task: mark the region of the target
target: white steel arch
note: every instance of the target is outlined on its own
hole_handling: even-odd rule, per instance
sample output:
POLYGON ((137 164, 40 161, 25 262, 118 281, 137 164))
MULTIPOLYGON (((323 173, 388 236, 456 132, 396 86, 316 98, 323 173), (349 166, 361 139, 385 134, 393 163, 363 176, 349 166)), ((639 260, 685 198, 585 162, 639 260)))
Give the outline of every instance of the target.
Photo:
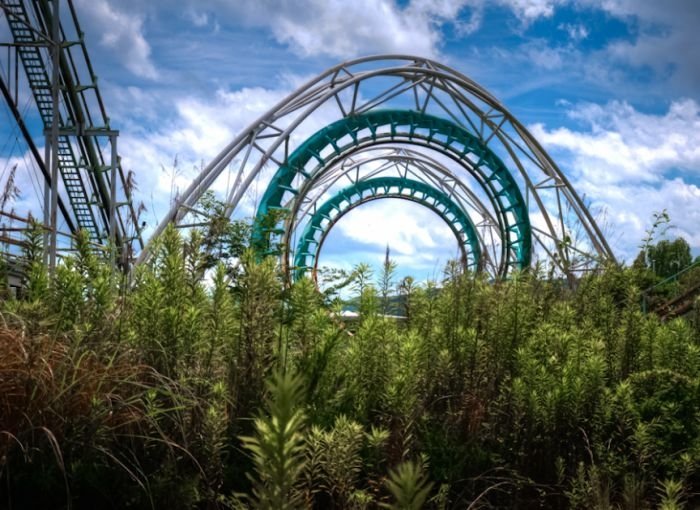
MULTIPOLYGON (((563 275, 570 277, 596 266, 602 260, 614 260, 614 256, 598 225, 564 174, 528 130, 488 91, 459 72, 433 60, 403 55, 384 55, 357 59, 334 66, 308 82, 274 106, 231 141, 202 171, 180 197, 155 230, 154 237, 160 234, 169 223, 179 224, 196 206, 198 200, 228 167, 236 176, 225 197, 228 214, 236 210, 246 192, 266 168, 281 166, 303 141, 303 136, 316 130, 321 116, 325 123, 379 109, 395 108, 413 110, 447 119, 469 131, 486 147, 501 158, 517 181, 530 213, 535 257, 549 259, 563 275)), ((139 262, 147 258, 150 244, 140 255, 139 262)))

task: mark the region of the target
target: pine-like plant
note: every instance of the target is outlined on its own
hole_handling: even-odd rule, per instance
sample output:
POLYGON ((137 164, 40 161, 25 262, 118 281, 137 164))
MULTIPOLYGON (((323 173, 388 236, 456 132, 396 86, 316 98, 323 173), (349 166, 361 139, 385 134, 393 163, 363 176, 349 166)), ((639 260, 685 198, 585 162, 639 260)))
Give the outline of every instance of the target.
POLYGON ((302 494, 298 487, 300 476, 304 468, 304 432, 306 417, 302 408, 303 386, 301 378, 288 373, 284 374, 277 372, 267 384, 269 395, 266 401, 266 413, 255 420, 255 436, 240 437, 244 446, 251 454, 255 469, 255 476, 251 477, 253 484, 253 502, 255 508, 270 510, 281 510, 297 508, 302 500, 302 494))
POLYGON ((382 507, 394 510, 418 510, 422 508, 432 488, 432 483, 427 480, 419 463, 409 461, 401 464, 394 470, 390 472, 386 485, 395 500, 389 504, 383 504, 382 507))

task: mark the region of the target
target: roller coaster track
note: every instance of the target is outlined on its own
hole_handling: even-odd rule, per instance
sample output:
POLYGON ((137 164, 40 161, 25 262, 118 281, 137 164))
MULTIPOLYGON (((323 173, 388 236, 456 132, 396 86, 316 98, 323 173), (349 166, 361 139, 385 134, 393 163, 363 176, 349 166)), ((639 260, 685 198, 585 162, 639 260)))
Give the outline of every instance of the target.
POLYGON ((700 266, 700 262, 696 261, 676 273, 647 289, 642 294, 642 307, 643 311, 649 311, 658 315, 663 321, 684 315, 692 310, 700 293, 700 281, 692 284, 688 287, 682 290, 680 294, 651 307, 649 305, 649 301, 655 290, 670 282, 674 282, 679 281, 680 277, 692 270, 700 266))
POLYGON ((656 314, 660 316, 662 320, 667 320, 676 317, 684 315, 692 310, 697 298, 700 294, 700 281, 687 289, 680 295, 660 305, 653 310, 656 314))
MULTIPOLYGON (((379 198, 409 199, 437 212, 456 235, 466 269, 488 272, 493 278, 501 278, 545 259, 557 273, 571 280, 598 267, 601 262, 616 259, 596 222, 566 176, 527 129, 495 97, 471 79, 437 61, 406 55, 384 55, 356 59, 330 67, 275 105, 233 139, 193 180, 155 229, 154 239, 170 224, 186 229, 208 190, 223 189, 215 184, 224 181, 224 217, 254 209, 260 226, 269 215, 274 223, 254 231, 263 250, 273 249, 288 280, 315 273, 322 241, 345 210, 379 198), (251 195, 256 197, 254 204, 244 203, 251 195), (257 189, 265 190, 259 204, 257 189), (318 118, 326 119, 319 131, 318 118)), ((94 243, 140 244, 138 263, 148 259, 151 244, 143 246, 124 171, 116 162, 116 131, 111 130, 72 0, 0 0, 29 86, 53 154, 52 176, 58 163, 60 182, 51 182, 51 232, 55 239, 58 188, 67 198, 67 224, 87 231, 94 243), (104 158, 99 140, 109 137, 112 158, 104 158)))
MULTIPOLYGON (((288 280, 314 275, 322 239, 334 223, 322 214, 334 209, 336 218, 350 198, 361 204, 369 193, 373 199, 398 197, 395 189, 417 189, 425 185, 442 191, 471 221, 480 245, 476 251, 472 243, 456 240, 473 255, 462 259, 497 279, 526 268, 534 261, 545 261, 570 281, 608 261, 616 260, 597 223, 564 174, 527 129, 495 97, 471 79, 436 61, 407 55, 379 55, 340 63, 307 82, 270 109, 233 139, 193 180, 155 230, 156 236, 171 224, 186 227, 198 213, 198 203, 206 191, 224 187, 225 216, 251 207, 258 212, 254 238, 262 253, 276 255, 288 280), (407 186, 370 186, 366 190, 361 182, 377 178, 401 179, 407 186), (352 182, 343 201, 323 205, 328 197, 341 192, 346 179, 352 182), (369 157, 367 164, 356 164, 360 154, 381 154, 369 157), (259 202, 245 203, 261 189, 265 190, 259 202), (326 125, 319 130, 316 120, 321 111, 326 125)), ((459 238, 463 229, 453 213, 442 218, 459 238)), ((149 259, 149 245, 140 254, 137 263, 149 259)))
POLYGON ((407 179, 385 177, 361 181, 340 191, 333 197, 318 207, 312 219, 308 222, 298 243, 295 265, 298 277, 302 277, 307 270, 316 271, 319 253, 328 233, 338 220, 355 207, 376 199, 397 198, 418 203, 432 210, 449 225, 459 242, 463 263, 468 270, 478 271, 482 262, 480 242, 474 225, 461 208, 444 193, 423 183, 407 179))
MULTIPOLYGON (((135 212, 123 169, 119 165, 114 184, 120 196, 112 205, 111 159, 103 153, 99 138, 115 133, 110 129, 109 122, 72 1, 67 0, 68 14, 60 18, 58 26, 60 30, 58 76, 60 95, 60 107, 56 109, 58 126, 55 151, 60 177, 58 185, 67 198, 69 206, 60 208, 70 230, 84 229, 94 243, 106 244, 111 235, 118 246, 129 245, 135 241, 143 247, 135 212), (115 227, 111 225, 110 210, 113 206, 116 214, 115 227), (123 214, 121 206, 126 206, 128 210, 123 214)), ((51 39, 51 30, 56 3, 49 0, 0 0, 0 7, 4 13, 21 63, 47 138, 53 127, 54 103, 51 66, 51 48, 56 42, 51 39)), ((36 161, 43 170, 45 180, 50 181, 45 161, 36 161)), ((26 139, 29 134, 20 117, 18 122, 26 139)), ((38 155, 33 140, 28 139, 35 160, 38 155)), ((3 84, 4 92, 9 88, 3 84)))

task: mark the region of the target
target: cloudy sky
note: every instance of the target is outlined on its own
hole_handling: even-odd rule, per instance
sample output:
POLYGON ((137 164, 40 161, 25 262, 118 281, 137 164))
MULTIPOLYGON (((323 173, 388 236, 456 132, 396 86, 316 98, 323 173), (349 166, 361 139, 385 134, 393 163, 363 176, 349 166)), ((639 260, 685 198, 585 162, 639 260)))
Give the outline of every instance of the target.
MULTIPOLYGON (((119 145, 125 167, 136 171, 140 198, 148 209, 145 219, 152 228, 164 213, 176 186, 183 186, 244 127, 304 81, 340 61, 371 54, 398 53, 431 57, 454 67, 491 91, 539 140, 568 175, 575 176, 575 188, 605 214, 609 239, 620 259, 632 259, 655 211, 668 210, 675 228, 671 234, 685 236, 696 254, 700 253, 700 37, 700 3, 696 0, 273 0, 240 1, 224 0, 74 0, 112 123, 121 133, 119 145)), ((383 200, 355 209, 333 228, 320 262, 347 267, 362 259, 379 264, 388 243, 403 272, 438 275, 446 259, 456 254, 456 244, 449 229, 431 212, 403 201, 383 200), (418 228, 402 228, 408 217, 418 228)), ((5 143, 9 130, 5 111, 0 115, 0 170, 22 157, 22 144, 5 143)), ((0 35, 6 35, 5 21, 0 19, 0 35)), ((33 192, 29 185, 23 191, 26 201, 33 192)))

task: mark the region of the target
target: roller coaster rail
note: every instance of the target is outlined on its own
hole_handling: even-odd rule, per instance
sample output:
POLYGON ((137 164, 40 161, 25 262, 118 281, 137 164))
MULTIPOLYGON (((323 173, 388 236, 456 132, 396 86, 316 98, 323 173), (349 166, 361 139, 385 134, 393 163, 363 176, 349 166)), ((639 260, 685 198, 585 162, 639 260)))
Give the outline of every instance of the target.
MULTIPOLYGON (((566 177, 525 127, 491 94, 466 76, 437 62, 413 56, 389 55, 357 59, 337 65, 311 80, 269 110, 228 144, 191 183, 156 229, 156 236, 170 223, 187 224, 186 217, 197 210, 198 199, 227 171, 235 176, 224 198, 228 215, 235 212, 260 180, 266 180, 267 168, 277 168, 260 203, 255 203, 258 219, 271 212, 279 212, 280 222, 257 234, 270 237, 268 246, 280 246, 279 259, 290 279, 309 264, 298 264, 293 241, 298 228, 311 216, 319 195, 313 188, 328 180, 329 173, 344 173, 345 163, 361 151, 382 146, 397 148, 406 146, 440 160, 456 177, 455 181, 477 180, 470 188, 490 211, 473 222, 497 224, 498 234, 483 251, 492 254, 492 264, 486 266, 497 278, 528 265, 531 259, 546 259, 569 279, 615 258, 593 216, 566 177), (317 117, 335 119, 319 130, 317 117)), ((139 262, 149 258, 149 246, 140 255, 139 262)))
POLYGON ((13 41, 1 43, 7 50, 7 84, 0 74, 0 88, 36 163, 41 171, 45 185, 43 200, 43 222, 46 231, 45 242, 49 267, 55 267, 58 247, 59 211, 68 230, 73 233, 80 229, 85 230, 94 244, 112 247, 112 259, 117 263, 117 253, 121 254, 119 263, 126 266, 130 257, 144 246, 137 215, 132 202, 130 183, 121 165, 117 150, 118 131, 111 128, 109 120, 72 0, 0 0, 0 9, 7 21, 13 41), (25 87, 30 90, 41 120, 45 151, 42 158, 31 133, 33 129, 19 111, 19 97, 25 87))
MULTIPOLYGON (((501 278, 545 259, 558 274, 570 279, 615 258, 595 219, 566 176, 527 129, 487 90, 457 71, 433 60, 405 55, 382 55, 351 60, 334 66, 295 90, 240 133, 209 163, 178 198, 150 238, 156 237, 170 224, 185 228, 197 214, 200 198, 229 175, 222 197, 226 217, 253 210, 258 220, 253 239, 278 259, 289 280, 316 273, 321 249, 329 231, 346 212, 367 202, 386 198, 410 200, 433 210, 448 224, 456 238, 464 268, 501 278), (274 224, 261 221, 272 215, 274 224)), ((57 264, 59 212, 68 231, 86 230, 93 243, 110 247, 112 259, 128 268, 131 256, 140 250, 136 264, 148 259, 151 245, 143 243, 129 185, 117 153, 118 131, 111 128, 72 0, 0 0, 0 7, 13 37, 7 46, 7 83, 0 72, 0 88, 44 180, 43 217, 49 268, 57 264), (45 144, 43 158, 32 136, 36 127, 19 112, 19 94, 28 88, 38 109, 45 144)))

